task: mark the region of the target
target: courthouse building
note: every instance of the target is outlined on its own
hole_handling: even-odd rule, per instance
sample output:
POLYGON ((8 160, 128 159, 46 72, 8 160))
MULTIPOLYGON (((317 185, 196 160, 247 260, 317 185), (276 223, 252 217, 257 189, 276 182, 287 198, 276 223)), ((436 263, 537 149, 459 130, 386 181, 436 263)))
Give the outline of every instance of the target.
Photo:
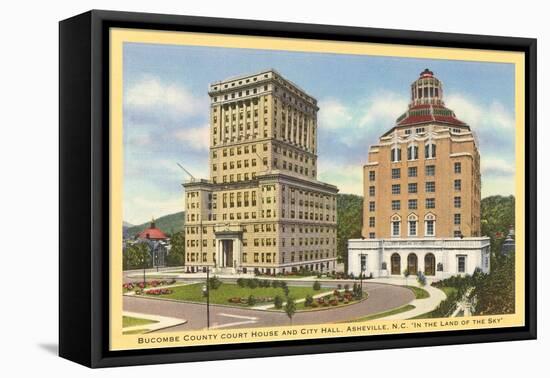
POLYGON ((335 269, 336 257, 336 186, 317 181, 317 111, 317 100, 272 69, 253 74, 237 77, 214 83, 209 86, 210 105, 210 122, 209 179, 191 180, 185 183, 185 233, 186 239, 185 262, 188 272, 204 271, 208 266, 216 272, 231 273, 284 273, 306 268, 315 271, 331 271, 335 269))
POLYGON ((370 146, 368 161, 364 166, 364 201, 362 239, 348 240, 348 269, 350 273, 376 277, 400 276, 407 270, 412 276, 421 271, 428 277, 443 278, 458 274, 473 273, 476 268, 489 272, 490 238, 481 236, 480 219, 481 187, 480 156, 475 136, 468 125, 458 119, 453 111, 444 105, 442 83, 427 68, 411 86, 411 101, 406 112, 399 117, 393 127, 381 136, 375 145, 370 146))

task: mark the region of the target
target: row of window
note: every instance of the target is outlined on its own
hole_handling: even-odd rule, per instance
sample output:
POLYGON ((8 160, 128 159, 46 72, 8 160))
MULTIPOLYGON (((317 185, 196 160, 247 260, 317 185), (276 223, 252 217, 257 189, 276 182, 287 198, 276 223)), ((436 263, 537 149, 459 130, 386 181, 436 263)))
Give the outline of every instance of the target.
MULTIPOLYGON (((435 165, 425 165, 425 176, 435 176, 435 165)), ((418 167, 408 167, 408 177, 418 177, 418 167)), ((397 179, 401 178, 401 168, 392 168, 392 179, 397 179)), ((459 175, 462 171, 461 162, 454 162, 454 173, 459 175)), ((373 170, 369 170, 369 181, 376 181, 376 172, 373 170)))
MULTIPOLYGON (((425 193, 434 193, 436 190, 436 183, 432 181, 428 181, 430 182, 425 182, 425 193)), ((408 183, 407 187, 409 194, 414 194, 418 193, 418 183, 408 183)), ((401 194, 401 184, 392 184, 391 191, 392 195, 397 195, 401 194)), ((454 179, 454 191, 461 191, 461 187, 462 187, 460 179, 454 179)), ((375 196, 375 186, 369 186, 369 196, 375 196)))
MULTIPOLYGON (((407 160, 418 160, 419 156, 419 150, 418 146, 414 145, 407 146, 407 160)), ((436 145, 433 143, 429 144, 426 144, 424 149, 425 151, 425 159, 432 159, 436 157, 436 145)), ((400 147, 395 147, 391 149, 390 154, 391 162, 398 162, 402 160, 401 149, 400 147)))
MULTIPOLYGON (((434 209, 436 206, 435 198, 425 198, 425 209, 434 209)), ((416 210, 418 207, 418 199, 408 199, 408 209, 412 210, 416 210)), ((391 209, 394 211, 401 210, 401 200, 391 200, 391 209)), ((455 196, 453 200, 454 208, 461 208, 461 196, 455 196)), ((373 213, 376 209, 375 201, 369 201, 369 211, 373 213)))
MULTIPOLYGON (((459 213, 455 213, 454 216, 454 225, 461 225, 461 214, 459 213)), ((374 228, 376 225, 376 219, 374 216, 370 216, 372 217, 369 217, 369 226, 370 228, 374 228)), ((412 233, 413 232, 409 232, 410 235, 416 235, 416 232, 412 233)), ((416 224, 414 224, 415 230, 416 228, 416 224)), ((416 209, 416 207, 413 208, 416 209)))

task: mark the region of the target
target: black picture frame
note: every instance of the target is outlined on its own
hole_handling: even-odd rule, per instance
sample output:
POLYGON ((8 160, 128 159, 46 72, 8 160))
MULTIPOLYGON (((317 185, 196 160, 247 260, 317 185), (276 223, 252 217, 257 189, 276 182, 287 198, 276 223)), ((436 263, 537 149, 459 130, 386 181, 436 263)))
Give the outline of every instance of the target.
POLYGON ((60 192, 59 259, 59 356, 90 367, 101 367, 289 355, 488 342, 536 339, 536 89, 537 39, 336 26, 213 18, 93 10, 60 22, 59 57, 60 192), (320 339, 313 343, 307 340, 267 342, 246 344, 112 351, 108 349, 109 309, 108 301, 109 181, 108 141, 109 115, 109 31, 111 27, 296 38, 494 50, 518 51, 525 53, 525 83, 526 87, 525 132, 525 223, 526 236, 525 245, 525 326, 521 327, 460 331, 320 339))

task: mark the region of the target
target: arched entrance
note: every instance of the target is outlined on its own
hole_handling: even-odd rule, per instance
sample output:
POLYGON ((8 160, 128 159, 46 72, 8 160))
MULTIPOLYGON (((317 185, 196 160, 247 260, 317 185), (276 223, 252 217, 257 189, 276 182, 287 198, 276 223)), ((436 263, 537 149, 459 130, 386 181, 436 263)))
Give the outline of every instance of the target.
POLYGON ((394 275, 399 275, 401 274, 401 270, 400 255, 396 253, 393 253, 391 257, 391 274, 394 275))
POLYGON ((407 262, 408 271, 410 275, 416 275, 418 271, 418 260, 416 254, 412 253, 408 255, 407 262))
POLYGON ((434 276, 435 274, 436 267, 435 256, 431 253, 429 253, 425 255, 424 264, 425 268, 425 272, 424 272, 426 276, 434 276))

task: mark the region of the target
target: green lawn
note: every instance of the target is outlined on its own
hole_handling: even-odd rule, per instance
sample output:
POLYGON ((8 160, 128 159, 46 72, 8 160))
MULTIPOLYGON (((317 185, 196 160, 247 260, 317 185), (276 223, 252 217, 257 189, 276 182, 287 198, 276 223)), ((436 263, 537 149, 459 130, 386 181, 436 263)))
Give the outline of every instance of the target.
MULTIPOLYGON (((218 289, 212 289, 210 292, 210 303, 217 304, 223 304, 241 306, 248 306, 245 304, 234 304, 229 302, 229 299, 235 297, 247 297, 252 294, 255 297, 275 297, 277 294, 284 298, 284 292, 282 288, 259 288, 252 289, 248 287, 241 287, 235 284, 229 283, 222 283, 218 289)), ((206 298, 203 295, 202 291, 203 283, 197 283, 188 285, 173 287, 171 294, 154 296, 152 294, 151 297, 156 297, 163 298, 186 301, 202 302, 206 302, 206 298)), ((314 295, 319 294, 328 289, 322 289, 318 291, 313 290, 312 287, 307 287, 289 286, 289 295, 293 297, 297 300, 306 297, 307 294, 314 295)), ((267 304, 258 302, 256 305, 267 304)))
POLYGON ((443 287, 441 288, 440 288, 446 295, 448 298, 451 295, 456 293, 457 291, 458 290, 454 287, 443 287))
POLYGON ((131 327, 136 326, 158 323, 158 321, 148 319, 132 317, 128 316, 123 316, 123 328, 131 327))
POLYGON ((391 310, 384 312, 374 314, 359 318, 352 320, 352 322, 361 322, 378 319, 381 318, 409 311, 415 308, 415 306, 408 304, 407 305, 391 310))
POLYGON ((413 291, 416 299, 423 299, 428 298, 430 297, 429 293, 425 290, 421 288, 413 286, 403 286, 413 291))

